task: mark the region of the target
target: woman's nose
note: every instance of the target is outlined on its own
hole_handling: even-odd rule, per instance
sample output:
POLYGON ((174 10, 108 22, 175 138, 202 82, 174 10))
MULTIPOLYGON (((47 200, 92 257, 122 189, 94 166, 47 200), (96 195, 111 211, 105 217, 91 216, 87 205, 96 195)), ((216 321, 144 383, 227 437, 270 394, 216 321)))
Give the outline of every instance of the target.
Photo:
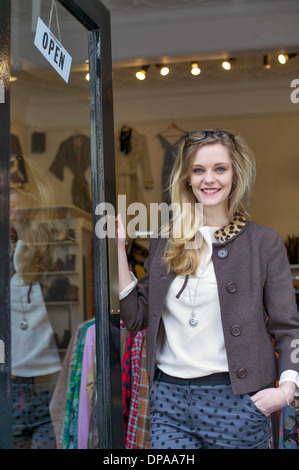
POLYGON ((210 184, 214 182, 215 182, 215 178, 213 172, 211 171, 206 171, 205 173, 204 182, 208 184, 210 184))

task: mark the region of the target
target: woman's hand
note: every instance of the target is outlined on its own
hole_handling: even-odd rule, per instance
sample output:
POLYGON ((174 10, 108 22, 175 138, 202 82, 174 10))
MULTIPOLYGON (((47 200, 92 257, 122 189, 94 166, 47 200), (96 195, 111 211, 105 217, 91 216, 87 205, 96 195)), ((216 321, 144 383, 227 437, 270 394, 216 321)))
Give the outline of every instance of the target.
POLYGON ((270 388, 259 391, 255 395, 251 396, 251 398, 257 408, 266 416, 270 416, 270 414, 286 406, 287 404, 286 397, 290 404, 294 398, 295 387, 295 383, 288 381, 281 383, 281 388, 270 388), (286 394, 284 396, 283 390, 286 394))
POLYGON ((118 214, 117 219, 117 231, 118 245, 118 249, 121 250, 125 250, 126 246, 125 248, 126 237, 125 230, 122 220, 122 219, 120 214, 118 214))
POLYGON ((120 214, 118 214, 117 219, 117 226, 118 248, 118 266, 119 288, 119 293, 133 281, 131 276, 127 259, 126 248, 126 239, 125 230, 120 214))

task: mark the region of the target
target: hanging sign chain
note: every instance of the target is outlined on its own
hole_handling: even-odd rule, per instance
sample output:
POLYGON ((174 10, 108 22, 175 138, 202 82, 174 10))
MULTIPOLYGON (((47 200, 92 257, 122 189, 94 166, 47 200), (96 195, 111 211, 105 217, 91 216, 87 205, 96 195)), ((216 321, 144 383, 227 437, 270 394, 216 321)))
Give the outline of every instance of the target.
POLYGON ((51 10, 50 11, 49 23, 48 27, 50 31, 51 27, 53 12, 55 6, 56 19, 58 34, 59 41, 61 44, 61 37, 59 24, 58 15, 56 0, 52 0, 51 10))

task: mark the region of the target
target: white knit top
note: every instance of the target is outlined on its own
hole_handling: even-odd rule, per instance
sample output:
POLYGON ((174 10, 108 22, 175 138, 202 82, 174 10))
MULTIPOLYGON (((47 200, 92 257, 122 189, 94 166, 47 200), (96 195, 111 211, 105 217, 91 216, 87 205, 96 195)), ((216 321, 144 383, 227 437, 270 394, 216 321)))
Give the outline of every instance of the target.
MULTIPOLYGON (((55 341, 52 327, 45 304, 40 285, 38 282, 33 284, 30 294, 30 299, 28 299, 29 284, 23 281, 18 272, 11 277, 11 324, 12 346, 12 371, 13 375, 24 377, 31 377, 51 374, 57 372, 61 369, 61 363, 55 341), (20 328, 21 323, 24 319, 28 323, 28 327, 25 331, 20 328)), ((18 240, 14 256, 14 265, 17 272, 18 270, 18 260, 22 255, 22 250, 25 245, 24 241, 18 240)))
POLYGON ((216 241, 213 234, 218 228, 205 226, 199 229, 205 242, 203 246, 200 265, 195 275, 190 276, 186 287, 177 299, 177 295, 181 289, 185 280, 185 276, 177 276, 171 284, 166 299, 162 315, 162 326, 159 333, 156 360, 157 366, 164 372, 175 377, 190 378, 204 376, 218 372, 228 372, 228 366, 221 321, 217 284, 212 259, 212 243, 216 241), (189 323, 190 314, 194 310, 198 326, 192 327, 189 323))

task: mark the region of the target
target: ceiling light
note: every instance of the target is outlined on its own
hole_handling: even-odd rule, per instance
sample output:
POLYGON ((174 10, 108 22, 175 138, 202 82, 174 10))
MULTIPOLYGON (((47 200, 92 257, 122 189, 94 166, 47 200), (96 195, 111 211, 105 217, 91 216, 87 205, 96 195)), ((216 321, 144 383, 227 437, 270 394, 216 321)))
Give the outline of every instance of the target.
POLYGON ((168 66, 162 64, 158 64, 157 67, 158 68, 161 75, 163 76, 167 76, 169 74, 169 70, 168 66))
POLYGON ((138 70, 136 74, 136 78, 140 80, 144 80, 146 77, 147 71, 149 67, 150 66, 144 66, 139 70, 138 70))
POLYGON ((222 66, 224 70, 228 70, 227 71, 231 69, 232 65, 233 59, 228 59, 226 60, 225 60, 222 62, 222 66))
POLYGON ((85 77, 85 78, 88 82, 90 80, 90 76, 89 72, 88 72, 85 77))
POLYGON ((282 53, 278 55, 278 59, 279 63, 283 65, 287 63, 286 62, 296 56, 297 56, 297 53, 288 54, 282 53))
POLYGON ((271 55, 265 55, 263 59, 263 62, 264 66, 266 69, 270 69, 271 67, 271 55))
POLYGON ((288 60, 288 55, 286 54, 279 54, 278 56, 278 60, 280 64, 284 65, 288 60))
POLYGON ((201 73, 201 69, 199 67, 197 62, 193 62, 191 65, 191 74, 195 76, 199 75, 201 73))

